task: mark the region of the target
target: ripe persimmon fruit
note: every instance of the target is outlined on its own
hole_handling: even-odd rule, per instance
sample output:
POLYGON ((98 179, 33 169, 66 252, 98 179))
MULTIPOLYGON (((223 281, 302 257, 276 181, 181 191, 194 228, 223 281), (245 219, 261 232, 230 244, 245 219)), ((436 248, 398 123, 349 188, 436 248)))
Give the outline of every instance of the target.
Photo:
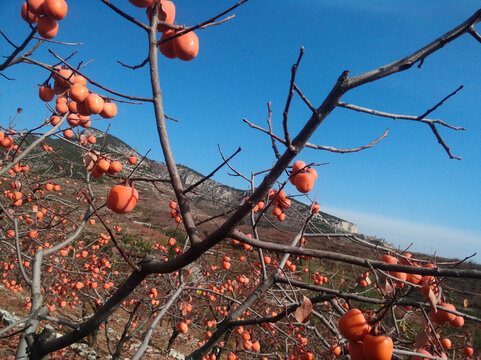
MULTIPOLYGON (((177 57, 173 47, 173 39, 159 44, 159 49, 162 54, 168 58, 173 59, 177 57)), ((161 37, 160 39, 161 41, 166 39, 174 35, 176 31, 172 30, 167 30, 169 31, 164 32, 161 37)))
POLYGON ((375 336, 367 333, 363 340, 363 351, 366 358, 370 360, 391 360, 392 356, 393 348, 393 343, 392 339, 388 336, 381 335, 375 336))
POLYGON ((344 337, 350 341, 362 341, 365 335, 370 331, 370 327, 365 318, 362 312, 359 309, 355 308, 348 311, 341 316, 339 320, 339 330, 344 337))
POLYGON ((115 185, 110 191, 108 195, 107 201, 107 205, 109 209, 118 214, 124 214, 129 212, 133 210, 136 205, 138 201, 138 191, 134 187, 123 185, 115 185))
POLYGON ((63 88, 67 88, 71 86, 70 82, 72 77, 72 71, 69 69, 58 66, 56 68, 57 72, 52 74, 52 75, 57 85, 63 88))
POLYGON ((87 96, 83 102, 84 106, 85 106, 86 110, 90 112, 90 114, 84 114, 86 115, 95 114, 99 114, 102 110, 104 106, 104 102, 102 98, 98 95, 92 93, 87 96))
POLYGON ((21 15, 24 20, 28 23, 31 24, 35 24, 38 20, 38 16, 31 11, 31 9, 30 8, 27 12, 27 2, 26 2, 22 4, 21 11, 21 15))
POLYGON ((39 88, 39 96, 42 101, 46 102, 50 102, 54 98, 55 94, 54 90, 48 86, 43 86, 39 88))
POLYGON ((72 138, 74 134, 73 130, 69 129, 65 129, 63 132, 63 136, 68 139, 72 138))
POLYGON ((42 16, 38 19, 37 24, 37 30, 40 36, 41 36, 46 39, 51 39, 55 37, 57 35, 59 27, 58 22, 54 19, 51 18, 47 16, 42 16))
POLYGON ((354 342, 350 341, 348 345, 348 349, 351 359, 352 360, 367 360, 369 359, 365 357, 363 349, 363 342, 359 341, 354 342))
POLYGON ((294 180, 294 184, 299 192, 304 193, 310 192, 314 186, 315 180, 314 176, 309 172, 301 172, 296 175, 294 180))
POLYGON ((73 101, 78 102, 83 102, 89 94, 89 93, 88 89, 84 86, 80 84, 76 83, 75 83, 70 87, 69 92, 69 96, 73 101))
POLYGON ((103 105, 102 111, 100 112, 100 116, 104 118, 112 118, 116 116, 117 114, 117 105, 114 103, 109 101, 105 101, 103 105))
POLYGON ((199 43, 197 35, 192 31, 177 37, 172 40, 172 46, 175 53, 178 58, 184 61, 189 61, 193 59, 198 55, 199 49, 199 43))
POLYGON ((111 162, 108 171, 107 169, 108 174, 113 175, 114 175, 121 171, 122 169, 122 164, 118 161, 115 160, 111 162))
POLYGON ((28 6, 28 10, 34 14, 39 16, 44 14, 44 0, 27 0, 28 6))
MULTIPOLYGON (((175 19, 176 10, 175 6, 173 2, 168 0, 161 0, 158 7, 158 20, 171 24, 173 24, 175 19)), ((157 32, 164 32, 170 30, 167 26, 159 24, 157 27, 157 32)), ((151 13, 150 9, 147 9, 147 16, 150 20, 151 13)))
POLYGON ((132 155, 128 157, 128 161, 131 165, 135 165, 137 162, 137 157, 133 155, 132 155))
POLYGON ((45 14, 51 18, 57 20, 61 20, 65 18, 67 14, 68 8, 67 3, 63 0, 45 0, 43 6, 45 14))

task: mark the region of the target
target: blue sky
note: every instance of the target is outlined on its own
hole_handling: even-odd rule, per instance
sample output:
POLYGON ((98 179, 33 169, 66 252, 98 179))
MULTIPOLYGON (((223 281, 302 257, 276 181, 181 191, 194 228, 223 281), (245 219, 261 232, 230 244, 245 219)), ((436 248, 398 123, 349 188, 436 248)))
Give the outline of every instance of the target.
MULTIPOLYGON (((229 155, 240 146, 244 149, 231 163, 245 175, 268 168, 274 160, 269 139, 264 135, 247 127, 240 119, 244 118, 265 127, 267 101, 272 101, 274 130, 281 135, 282 113, 289 84, 290 68, 296 59, 301 45, 305 46, 305 54, 297 76, 297 83, 315 106, 320 104, 341 72, 349 69, 354 76, 409 54, 460 23, 477 10, 478 1, 449 1, 445 0, 388 2, 384 1, 292 0, 276 1, 252 0, 234 11, 236 18, 222 25, 199 31, 200 51, 196 59, 189 63, 160 57, 161 79, 166 113, 182 121, 168 124, 176 161, 204 173, 210 172, 220 161, 217 144, 229 155)), ((337 108, 316 132, 310 142, 342 148, 356 147, 370 142, 389 128, 389 136, 374 147, 359 153, 342 155, 310 150, 303 151, 298 158, 307 162, 330 163, 318 169, 319 178, 313 191, 324 209, 356 223, 361 232, 381 236, 401 248, 415 242, 411 250, 463 257, 481 249, 480 183, 481 173, 481 104, 479 100, 481 92, 480 44, 467 34, 427 59, 421 70, 415 68, 354 90, 343 97, 343 101, 388 112, 420 115, 462 84, 465 88, 430 116, 467 129, 463 133, 441 128, 440 132, 455 155, 463 157, 462 161, 450 160, 427 127, 416 123, 377 118, 337 108)), ((70 1, 67 18, 61 22, 57 40, 84 43, 72 59, 72 64, 95 60, 84 69, 89 76, 109 87, 125 93, 150 96, 147 68, 132 71, 117 65, 117 59, 129 64, 138 64, 148 55, 144 32, 123 20, 98 0, 70 1)), ((35 86, 48 76, 44 71, 29 65, 21 65, 4 72, 17 80, 11 82, 0 78, 0 97, 1 123, 5 124, 18 107, 22 107, 21 126, 30 127, 47 117, 48 111, 38 98, 35 86)), ((152 106, 119 104, 119 114, 111 123, 111 132, 144 153, 151 148, 151 158, 163 160, 155 129, 152 106)), ((178 0, 176 22, 192 25, 212 16, 234 3, 223 0, 195 1, 178 0)), ((30 30, 20 17, 21 0, 0 2, 0 27, 15 43, 20 43, 30 30)), ((309 110, 295 97, 290 110, 290 130, 293 135, 309 117, 309 110)), ((75 48, 45 44, 34 57, 49 64, 55 62, 46 49, 51 48, 66 58, 75 48)), ((126 0, 112 2, 142 21, 146 21, 144 11, 133 7, 126 0)), ((239 188, 247 188, 246 183, 221 171, 214 179, 239 188)), ((10 51, 9 45, 0 38, 0 51, 3 56, 10 51)), ((104 120, 93 123, 100 129, 107 129, 108 123, 104 120)))

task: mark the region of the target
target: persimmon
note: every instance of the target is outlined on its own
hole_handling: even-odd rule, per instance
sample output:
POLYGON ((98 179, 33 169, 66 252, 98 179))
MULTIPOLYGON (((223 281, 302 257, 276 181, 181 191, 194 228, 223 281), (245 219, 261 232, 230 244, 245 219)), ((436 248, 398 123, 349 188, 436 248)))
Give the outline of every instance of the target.
POLYGON ((444 349, 450 349, 452 344, 450 339, 448 338, 444 338, 440 340, 440 342, 442 345, 444 349))
POLYGON ((55 108, 56 112, 62 115, 66 114, 69 111, 68 106, 66 103, 60 102, 58 103, 57 103, 55 108))
POLYGON ((117 114, 117 106, 114 102, 106 101, 105 101, 103 105, 102 111, 100 112, 100 116, 104 118, 112 118, 116 116, 117 114))
POLYGON ((464 318, 461 316, 456 316, 456 318, 454 320, 450 321, 450 325, 457 328, 464 326, 464 318))
POLYGON ((299 161, 295 161, 292 166, 292 174, 296 174, 297 173, 302 169, 306 167, 306 165, 304 161, 298 160, 299 161))
POLYGON ((134 188, 129 186, 121 185, 115 185, 110 191, 108 195, 107 201, 107 205, 109 209, 118 214, 124 214, 129 212, 133 210, 136 205, 138 201, 138 191, 134 188))
POLYGON ((35 24, 38 20, 38 16, 31 11, 31 9, 27 10, 27 2, 26 2, 22 4, 21 11, 21 15, 24 20, 28 23, 31 24, 35 24))
POLYGON ((91 171, 91 175, 95 178, 101 178, 103 176, 104 172, 105 171, 102 171, 99 167, 95 166, 91 171))
POLYGON ((87 138, 87 142, 90 144, 94 144, 96 143, 96 139, 95 136, 91 135, 87 138))
POLYGON ((55 37, 57 35, 59 27, 58 22, 54 19, 51 18, 47 16, 42 16, 38 19, 37 24, 37 30, 40 36, 41 36, 46 39, 51 39, 55 37))
POLYGON ((260 350, 260 345, 259 341, 255 340, 257 341, 252 342, 252 351, 257 352, 261 351, 260 350))
POLYGON ((81 115, 99 114, 102 110, 104 105, 104 101, 99 95, 92 93, 87 96, 83 102, 84 106, 85 106, 86 110, 90 112, 90 114, 83 114, 81 115))
POLYGON ((110 166, 110 162, 107 159, 103 158, 99 160, 96 166, 103 172, 109 171, 108 170, 110 166))
POLYGON ((132 155, 128 157, 128 161, 131 165, 135 165, 137 162, 137 157, 133 155, 132 155))
POLYGON ((42 101, 46 102, 50 102, 54 98, 55 94, 54 90, 48 86, 43 86, 39 88, 39 96, 42 101))
POLYGON ((391 360, 392 356, 393 348, 393 343, 392 339, 388 336, 381 335, 375 336, 367 333, 363 340, 363 351, 366 358, 370 360, 391 360))
POLYGON ((74 134, 73 130, 71 129, 65 129, 63 132, 63 136, 68 139, 72 138, 74 134))
POLYGON ((85 102, 78 102, 77 105, 77 111, 79 115, 88 116, 94 114, 90 111, 91 110, 86 107, 85 102))
POLYGON ((52 75, 57 85, 63 88, 67 88, 71 85, 70 83, 73 72, 69 69, 58 66, 56 68, 56 73, 55 71, 52 75))
POLYGON ((74 101, 79 102, 83 102, 89 94, 89 92, 87 88, 81 84, 75 83, 69 88, 69 97, 74 101))
POLYGON ((474 351, 472 347, 464 347, 463 349, 463 353, 467 356, 469 356, 473 355, 474 351))
MULTIPOLYGON (((162 54, 168 58, 173 59, 177 57, 173 47, 173 40, 170 40, 165 42, 161 42, 159 45, 159 49, 162 54)), ((172 30, 168 30, 161 35, 160 41, 162 41, 174 35, 176 31, 172 30)))
POLYGON ((74 127, 78 125, 79 123, 79 116, 76 114, 70 113, 67 117, 67 123, 72 127, 74 127))
POLYGON ((279 207, 273 207, 272 212, 273 215, 277 217, 278 216, 282 214, 282 209, 279 207))
MULTIPOLYGON (((387 254, 382 256, 381 260, 386 263, 391 264, 397 264, 398 262, 397 258, 393 256, 387 254)), ((404 281, 407 279, 407 275, 406 273, 398 272, 387 272, 391 275, 403 281, 404 281)))
POLYGON ((339 356, 341 353, 341 348, 338 344, 335 344, 331 345, 329 349, 335 356, 339 356))
POLYGON ((118 161, 115 160, 111 162, 109 167, 107 171, 109 175, 114 175, 121 171, 122 169, 122 164, 118 161))
POLYGON ((296 188, 299 192, 304 193, 310 192, 314 186, 315 180, 314 176, 311 173, 307 172, 301 172, 296 175, 294 180, 296 188))
POLYGON ((61 20, 65 18, 67 14, 68 8, 67 3, 63 0, 45 0, 43 6, 45 14, 51 18, 57 20, 61 20))
POLYGON ((188 331, 188 325, 184 322, 180 322, 177 327, 178 330, 184 334, 186 334, 188 331))
MULTIPOLYGON (((174 4, 172 1, 164 0, 160 0, 158 8, 158 18, 159 20, 170 24, 174 24, 176 9, 174 4)), ((169 27, 161 24, 157 25, 157 32, 165 32, 169 30, 169 27)), ((151 10, 149 7, 146 12, 147 17, 150 22, 151 14, 151 10)))
POLYGON ((364 337, 370 330, 370 327, 365 318, 363 314, 360 310, 355 308, 348 311, 340 317, 339 322, 339 330, 344 337, 350 341, 361 341, 364 337))
POLYGON ((79 125, 83 128, 88 128, 92 125, 91 124, 90 116, 87 116, 79 115, 79 125))
POLYGON ((358 341, 354 342, 350 341, 348 345, 348 349, 351 359, 352 360, 368 360, 364 354, 363 343, 364 342, 358 341))
MULTIPOLYGON (((456 315, 449 312, 443 310, 437 309, 437 312, 434 312, 432 309, 429 314, 432 320, 438 324, 442 324, 449 321, 450 322, 455 320, 456 319, 456 315)), ((456 310, 454 305, 447 303, 439 303, 439 306, 441 306, 454 311, 456 310)))
POLYGON ((34 14, 39 16, 44 14, 44 7, 43 9, 44 4, 44 0, 27 0, 28 6, 28 10, 34 14))
POLYGON ((175 53, 178 58, 184 61, 189 61, 193 59, 198 55, 199 49, 199 43, 197 35, 192 31, 177 37, 172 40, 172 46, 175 53))
POLYGON ((77 73, 76 73, 72 75, 70 81, 74 84, 79 84, 84 86, 85 88, 87 85, 87 81, 85 77, 77 73))
POLYGON ((75 101, 70 101, 68 104, 69 111, 73 113, 78 113, 77 104, 77 102, 75 101))
MULTIPOLYGON (((424 355, 431 355, 432 357, 432 354, 424 349, 416 349, 415 352, 424 355)), ((412 360, 427 360, 429 359, 424 357, 418 356, 412 356, 412 360)))

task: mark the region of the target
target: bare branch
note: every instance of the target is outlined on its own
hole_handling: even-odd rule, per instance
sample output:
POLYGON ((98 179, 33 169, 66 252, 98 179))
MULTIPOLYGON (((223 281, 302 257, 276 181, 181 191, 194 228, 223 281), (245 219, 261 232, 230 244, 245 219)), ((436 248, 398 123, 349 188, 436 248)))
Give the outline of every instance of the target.
POLYGON ((296 63, 292 66, 291 71, 291 76, 288 96, 286 101, 285 108, 283 114, 283 123, 284 135, 286 142, 286 146, 290 146, 291 141, 288 129, 288 115, 290 104, 294 94, 294 90, 293 90, 295 82, 296 73, 301 60, 304 53, 304 48, 305 47, 301 46, 298 58, 296 63))
POLYGON ((209 174, 201 179, 197 182, 190 186, 182 192, 185 194, 191 191, 198 186, 210 178, 219 170, 241 151, 241 150, 240 146, 229 158, 224 160, 222 164, 221 164, 209 174))
POLYGON ((456 127, 449 124, 441 120, 437 119, 429 119, 421 118, 418 116, 405 115, 389 113, 376 110, 355 105, 342 102, 339 102, 338 105, 340 107, 356 111, 366 113, 377 116, 389 118, 396 120, 406 120, 417 121, 429 124, 429 123, 438 124, 449 128, 455 130, 465 130, 465 127, 456 127))
POLYGON ((3 64, 0 64, 0 71, 4 70, 8 67, 12 65, 11 63, 15 58, 28 44, 35 34, 37 29, 33 29, 31 32, 20 46, 18 46, 6 60, 3 64))
POLYGON ((251 180, 244 175, 239 172, 231 166, 224 156, 224 154, 223 154, 219 144, 218 145, 218 149, 221 156, 224 161, 226 161, 227 166, 238 176, 242 177, 243 178, 249 182, 251 180))
POLYGON ((117 60, 118 63, 123 66, 130 69, 135 70, 143 67, 149 62, 149 58, 148 57, 144 60, 138 65, 131 66, 126 64, 119 60, 117 60))
POLYGON ((474 26, 471 26, 468 31, 468 33, 474 37, 477 41, 481 43, 481 35, 475 30, 474 26))
POLYGON ((49 39, 47 39, 40 37, 34 36, 33 38, 41 41, 46 42, 63 45, 70 46, 77 46, 84 45, 84 43, 72 43, 57 41, 49 39))
MULTIPOLYGON (((273 133, 272 121, 272 117, 271 102, 268 102, 267 104, 268 112, 268 116, 267 121, 269 129, 269 133, 273 133)), ((275 139, 272 135, 271 137, 272 147, 275 155, 278 160, 281 156, 277 148, 277 146, 275 142, 275 139)))
MULTIPOLYGON (((339 149, 332 147, 320 145, 317 145, 306 142, 305 146, 313 149, 322 150, 339 153, 348 153, 357 152, 367 148, 371 147, 388 135, 389 129, 387 129, 382 135, 372 142, 366 145, 357 148, 351 149, 339 149)), ((245 119, 241 119, 251 127, 255 129, 259 130, 269 135, 271 138, 276 140, 287 146, 285 140, 275 135, 271 130, 267 130, 252 123, 245 119)))
POLYGON ((349 149, 339 149, 332 147, 310 144, 311 143, 306 143, 306 147, 308 147, 314 149, 324 150, 337 153, 351 153, 360 151, 365 149, 370 148, 388 135, 389 129, 385 129, 387 130, 379 137, 372 142, 366 145, 357 148, 349 149))
POLYGON ((294 85, 294 89, 305 103, 314 114, 316 112, 316 108, 314 107, 303 93, 295 83, 294 85))
POLYGON ((473 15, 460 25, 446 33, 437 39, 412 54, 394 62, 385 65, 378 68, 351 78, 346 85, 347 90, 349 90, 362 85, 411 68, 416 62, 423 60, 433 53, 442 48, 446 45, 469 31, 469 29, 481 21, 481 10, 477 10, 473 15))

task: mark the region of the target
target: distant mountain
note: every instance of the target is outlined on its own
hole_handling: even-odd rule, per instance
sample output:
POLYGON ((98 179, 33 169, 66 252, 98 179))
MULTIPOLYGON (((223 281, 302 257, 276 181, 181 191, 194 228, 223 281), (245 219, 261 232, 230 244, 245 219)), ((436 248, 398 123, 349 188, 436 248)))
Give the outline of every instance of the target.
MULTIPOLYGON (((192 206, 201 213, 210 216, 221 213, 242 203, 243 199, 249 195, 248 191, 233 188, 209 179, 199 186, 189 195, 192 199, 192 206)), ((84 130, 82 134, 95 136, 97 140, 94 148, 103 154, 107 154, 114 159, 126 160, 129 155, 135 155, 140 160, 143 156, 119 138, 94 128, 89 128, 84 130)), ((328 233, 357 233, 357 225, 321 211, 313 219, 312 223, 315 229, 328 233)), ((60 139, 50 139, 45 142, 54 146, 58 154, 72 162, 72 172, 81 169, 82 149, 60 139)), ((136 169, 134 177, 148 179, 169 179, 166 164, 147 158, 136 169)), ((271 216, 267 216, 280 230, 295 231, 299 228, 299 217, 295 213, 307 215, 309 206, 292 198, 292 205, 284 222, 280 223, 271 216), (288 216, 291 211, 293 216, 288 216)), ((183 182, 187 186, 195 183, 205 176, 184 165, 178 165, 180 176, 183 182)), ((164 183, 158 183, 156 188, 163 191, 170 200, 173 194, 171 188, 164 183)), ((140 190, 148 188, 152 190, 152 184, 143 182, 138 185, 140 190)), ((132 170, 133 166, 122 160, 125 170, 132 170)), ((266 228, 270 226, 268 222, 261 222, 259 226, 266 228)), ((102 179, 101 182, 109 180, 102 179)))

